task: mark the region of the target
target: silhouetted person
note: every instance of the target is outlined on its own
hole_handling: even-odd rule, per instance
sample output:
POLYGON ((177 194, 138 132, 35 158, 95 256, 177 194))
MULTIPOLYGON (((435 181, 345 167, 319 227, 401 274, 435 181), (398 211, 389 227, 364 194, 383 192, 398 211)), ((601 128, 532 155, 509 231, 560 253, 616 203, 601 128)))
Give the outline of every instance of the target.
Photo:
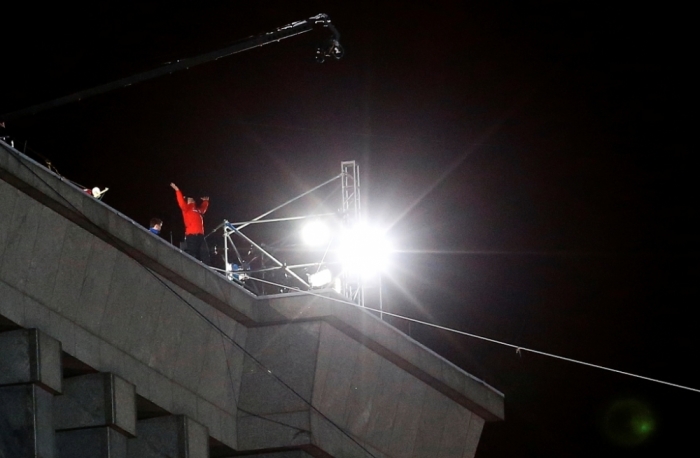
POLYGON ((204 235, 203 219, 202 215, 207 211, 209 202, 209 197, 202 197, 200 207, 196 206, 195 199, 191 197, 184 197, 179 188, 173 183, 169 184, 175 191, 178 204, 182 212, 185 228, 185 252, 208 265, 210 263, 209 252, 204 235))

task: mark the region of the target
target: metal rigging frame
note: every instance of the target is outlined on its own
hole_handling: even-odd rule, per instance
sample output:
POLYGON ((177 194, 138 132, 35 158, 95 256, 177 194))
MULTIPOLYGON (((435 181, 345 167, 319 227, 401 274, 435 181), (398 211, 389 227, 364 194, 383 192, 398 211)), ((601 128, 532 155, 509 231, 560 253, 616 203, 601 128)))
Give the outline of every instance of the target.
MULTIPOLYGON (((210 233, 210 235, 223 228, 225 269, 215 269, 223 272, 228 279, 233 281, 244 282, 253 274, 282 270, 301 284, 304 288, 311 288, 310 284, 295 272, 294 269, 311 267, 315 266, 319 267, 327 263, 324 258, 317 262, 294 265, 288 265, 278 259, 242 232, 245 227, 253 224, 257 224, 337 216, 337 213, 327 213, 323 214, 263 219, 272 213, 336 180, 341 178, 341 201, 340 216, 344 227, 349 228, 362 222, 360 188, 359 165, 354 161, 342 161, 340 174, 297 196, 249 221, 233 223, 225 220, 210 233), (240 237, 261 253, 264 258, 272 261, 275 267, 250 270, 244 261, 233 240, 232 235, 240 237), (233 264, 235 259, 239 264, 233 264)), ((364 296, 362 283, 360 275, 342 271, 340 275, 341 283, 340 293, 350 300, 364 306, 364 296)))

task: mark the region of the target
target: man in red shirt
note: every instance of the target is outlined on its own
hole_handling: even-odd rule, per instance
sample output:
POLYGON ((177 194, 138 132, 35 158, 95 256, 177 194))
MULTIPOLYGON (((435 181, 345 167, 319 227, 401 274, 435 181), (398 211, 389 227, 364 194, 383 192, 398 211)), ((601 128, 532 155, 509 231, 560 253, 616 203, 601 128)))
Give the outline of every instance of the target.
POLYGON ((207 211, 209 202, 209 197, 201 197, 202 203, 198 208, 195 203, 195 199, 191 197, 184 197, 179 188, 173 183, 169 184, 175 191, 178 204, 182 212, 185 228, 185 252, 208 265, 210 263, 209 250, 204 235, 203 219, 202 215, 207 211))

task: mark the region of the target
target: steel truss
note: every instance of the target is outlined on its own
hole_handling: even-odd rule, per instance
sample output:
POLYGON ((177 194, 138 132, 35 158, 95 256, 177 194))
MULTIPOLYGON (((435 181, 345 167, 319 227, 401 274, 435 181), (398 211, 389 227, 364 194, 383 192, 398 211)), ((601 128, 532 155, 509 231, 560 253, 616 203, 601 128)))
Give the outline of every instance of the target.
MULTIPOLYGON (((333 217, 340 217, 342 228, 349 229, 362 222, 359 167, 355 161, 342 161, 340 174, 297 196, 249 221, 231 223, 225 219, 210 235, 223 228, 225 269, 218 269, 230 280, 245 284, 249 278, 275 271, 281 270, 295 281, 302 290, 311 288, 309 281, 298 274, 295 270, 303 268, 316 267, 317 272, 321 267, 336 263, 325 259, 330 243, 323 258, 316 262, 293 265, 288 265, 243 233, 243 229, 251 225, 287 221, 333 217), (341 180, 341 205, 338 213, 329 213, 279 218, 266 218, 274 212, 311 193, 339 179, 341 180), (259 253, 263 259, 272 263, 272 267, 264 267, 253 270, 244 260, 234 242, 234 237, 243 240, 259 253)), ((361 276, 355 273, 341 272, 338 292, 354 302, 364 306, 364 297, 361 276)))

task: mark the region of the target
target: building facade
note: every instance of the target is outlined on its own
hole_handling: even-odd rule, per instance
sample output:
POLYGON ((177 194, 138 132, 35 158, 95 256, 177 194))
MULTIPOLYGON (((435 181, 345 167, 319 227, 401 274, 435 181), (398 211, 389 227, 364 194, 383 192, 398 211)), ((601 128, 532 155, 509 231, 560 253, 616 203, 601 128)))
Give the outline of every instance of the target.
POLYGON ((312 457, 473 458, 484 423, 504 419, 503 394, 470 375, 365 310, 349 304, 331 290, 311 296, 303 293, 258 297, 199 262, 0 141, 0 457, 215 457, 252 456, 270 458, 312 457))

